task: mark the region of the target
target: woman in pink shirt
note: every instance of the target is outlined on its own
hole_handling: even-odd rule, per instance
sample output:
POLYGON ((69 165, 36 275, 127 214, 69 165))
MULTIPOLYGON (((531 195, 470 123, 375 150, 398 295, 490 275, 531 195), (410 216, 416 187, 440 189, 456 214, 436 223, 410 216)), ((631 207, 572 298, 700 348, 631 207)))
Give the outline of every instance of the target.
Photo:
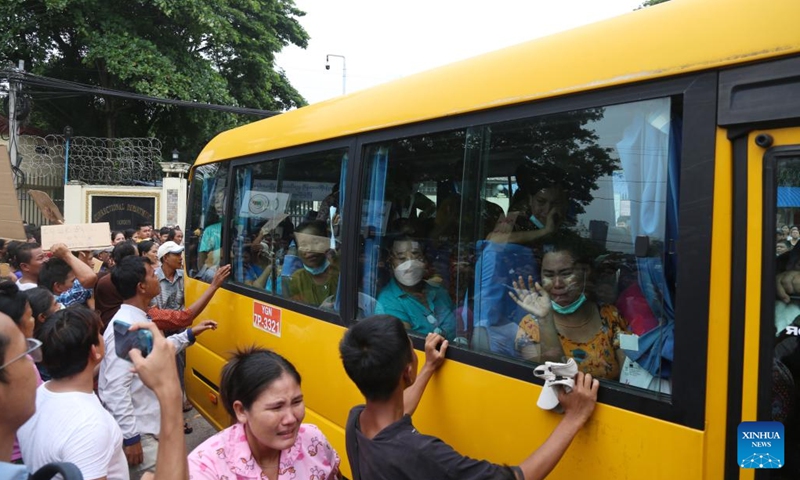
POLYGON ((234 355, 223 368, 220 389, 222 403, 237 423, 213 436, 197 447, 188 457, 190 478, 194 480, 206 479, 215 480, 226 479, 313 480, 339 479, 339 456, 316 426, 302 423, 305 413, 300 374, 290 362, 274 352, 256 347, 251 347, 234 355))

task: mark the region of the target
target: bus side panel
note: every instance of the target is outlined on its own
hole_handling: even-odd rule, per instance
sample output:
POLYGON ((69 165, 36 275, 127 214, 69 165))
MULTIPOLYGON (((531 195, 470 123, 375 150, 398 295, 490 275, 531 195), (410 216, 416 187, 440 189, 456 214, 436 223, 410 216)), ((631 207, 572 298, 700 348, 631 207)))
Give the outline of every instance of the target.
POLYGON ((732 249, 731 245, 733 206, 732 191, 733 179, 731 146, 724 130, 718 128, 716 138, 716 153, 714 190, 714 207, 712 233, 712 253, 711 262, 709 324, 713 326, 708 337, 708 350, 706 404, 705 464, 703 478, 714 479, 723 477, 725 454, 726 431, 728 379, 728 368, 731 298, 730 294, 732 273, 731 263, 732 249))
MULTIPOLYGON (((338 355, 338 343, 344 331, 341 327, 281 308, 280 337, 253 327, 253 299, 221 289, 202 317, 220 320, 220 329, 200 337, 198 345, 189 350, 187 390, 199 411, 218 427, 228 426, 229 418, 220 405, 214 406, 207 398, 212 389, 191 372, 197 371, 204 377, 217 383, 224 360, 217 352, 228 352, 239 346, 256 344, 273 349, 291 360, 303 376, 303 390, 306 402, 306 421, 318 425, 342 458, 342 473, 349 475, 344 439, 344 425, 350 408, 364 401, 345 373, 338 355)), ((562 416, 539 409, 536 405, 541 386, 510 378, 475 367, 448 360, 431 381, 414 418, 415 425, 422 432, 440 437, 463 454, 499 463, 518 464, 547 438, 562 416)), ((555 479, 595 472, 595 477, 605 479, 672 479, 682 475, 686 478, 702 478, 705 441, 702 432, 606 405, 599 405, 593 418, 575 440, 554 474, 555 479)), ((205 285, 187 280, 187 301, 193 301, 205 285)), ((417 351, 420 361, 424 361, 422 352, 417 351)))

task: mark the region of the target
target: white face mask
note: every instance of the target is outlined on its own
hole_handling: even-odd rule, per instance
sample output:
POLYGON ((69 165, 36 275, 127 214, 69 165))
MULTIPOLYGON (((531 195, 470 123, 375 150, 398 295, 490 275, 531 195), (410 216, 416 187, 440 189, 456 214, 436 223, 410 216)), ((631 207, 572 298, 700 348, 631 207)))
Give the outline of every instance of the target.
POLYGON ((404 286, 413 286, 419 283, 422 279, 425 272, 425 265, 422 261, 411 259, 413 260, 408 260, 402 263, 394 269, 394 275, 396 280, 404 286))

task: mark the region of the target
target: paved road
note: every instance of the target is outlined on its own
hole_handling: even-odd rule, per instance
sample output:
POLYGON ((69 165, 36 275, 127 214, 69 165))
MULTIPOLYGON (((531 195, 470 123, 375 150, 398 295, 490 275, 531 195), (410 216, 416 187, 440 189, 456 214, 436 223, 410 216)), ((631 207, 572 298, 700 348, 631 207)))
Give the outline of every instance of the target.
POLYGON ((187 453, 189 453, 196 447, 208 438, 216 433, 216 429, 211 425, 193 408, 191 411, 184 413, 184 417, 189 424, 194 429, 191 434, 186 435, 186 441, 187 453))

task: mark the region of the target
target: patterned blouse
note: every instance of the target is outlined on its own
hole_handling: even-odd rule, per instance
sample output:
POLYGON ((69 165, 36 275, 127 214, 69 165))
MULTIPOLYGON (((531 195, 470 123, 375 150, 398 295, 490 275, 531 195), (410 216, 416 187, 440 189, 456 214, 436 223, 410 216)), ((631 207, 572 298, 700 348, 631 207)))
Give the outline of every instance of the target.
MULTIPOLYGON (((258 479, 267 478, 255 460, 248 444, 244 427, 240 422, 209 438, 188 455, 190 480, 231 480, 258 479)), ((338 479, 340 459, 323 434, 317 427, 311 424, 301 424, 294 446, 281 452, 278 480, 329 480, 338 479)))
MULTIPOLYGON (((575 342, 567 338, 560 333, 558 335, 563 349, 567 357, 572 357, 578 365, 580 371, 590 374, 595 377, 615 380, 619 378, 621 370, 616 354, 619 347, 619 335, 623 333, 630 333, 627 323, 614 306, 610 305, 600 305, 599 310, 602 323, 601 328, 592 339, 587 342, 575 342)), ((531 315, 526 315, 520 323, 515 342, 516 351, 521 351, 524 346, 540 343, 539 324, 531 315)))

